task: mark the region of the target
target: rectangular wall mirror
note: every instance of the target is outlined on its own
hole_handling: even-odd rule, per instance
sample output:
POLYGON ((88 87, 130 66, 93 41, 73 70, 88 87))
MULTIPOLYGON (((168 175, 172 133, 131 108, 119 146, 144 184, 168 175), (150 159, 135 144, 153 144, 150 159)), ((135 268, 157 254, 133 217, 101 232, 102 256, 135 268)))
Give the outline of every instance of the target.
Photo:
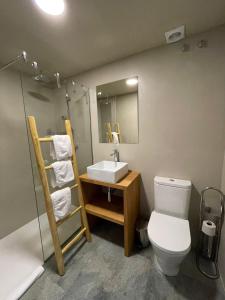
POLYGON ((138 143, 138 77, 133 77, 97 86, 96 89, 97 101, 98 115, 99 137, 99 143, 113 143, 134 144, 138 143))

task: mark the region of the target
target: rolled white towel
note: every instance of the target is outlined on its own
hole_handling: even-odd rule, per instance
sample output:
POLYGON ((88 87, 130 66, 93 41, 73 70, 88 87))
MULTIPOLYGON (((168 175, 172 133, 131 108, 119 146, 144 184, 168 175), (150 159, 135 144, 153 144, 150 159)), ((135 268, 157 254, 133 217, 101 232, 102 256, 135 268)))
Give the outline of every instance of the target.
POLYGON ((70 182, 70 181, 74 180, 74 175, 73 168, 72 164, 70 160, 66 161, 59 161, 52 163, 53 171, 54 174, 51 174, 51 184, 53 188, 57 186, 60 187, 64 186, 65 184, 70 182))
POLYGON ((113 142, 115 144, 119 144, 119 142, 118 133, 116 132, 112 132, 113 142))
POLYGON ((53 145, 51 142, 50 145, 50 154, 53 159, 60 160, 64 160, 70 158, 72 155, 72 149, 70 137, 67 135, 54 135, 53 137, 52 135, 53 141, 53 145))
POLYGON ((54 213, 56 220, 57 221, 61 219, 67 215, 70 212, 71 208, 71 189, 68 187, 67 186, 66 188, 59 190, 51 194, 51 196, 53 207, 54 213))

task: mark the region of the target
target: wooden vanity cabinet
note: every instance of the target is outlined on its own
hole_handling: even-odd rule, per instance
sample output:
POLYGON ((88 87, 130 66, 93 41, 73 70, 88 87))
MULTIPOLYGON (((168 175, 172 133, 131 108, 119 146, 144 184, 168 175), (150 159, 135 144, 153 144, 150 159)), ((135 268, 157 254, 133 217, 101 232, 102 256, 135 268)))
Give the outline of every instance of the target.
POLYGON ((80 175, 81 186, 81 190, 83 195, 84 203, 87 214, 92 215, 96 217, 102 218, 120 225, 124 227, 124 250, 125 256, 129 256, 132 251, 134 243, 136 221, 139 214, 140 183, 140 174, 135 171, 130 171, 125 177, 115 184, 106 182, 89 179, 87 174, 80 175), (104 186, 106 191, 109 186, 115 192, 111 193, 111 202, 108 201, 108 197, 107 192, 104 191, 104 186), (118 190, 118 192, 114 190, 118 190))

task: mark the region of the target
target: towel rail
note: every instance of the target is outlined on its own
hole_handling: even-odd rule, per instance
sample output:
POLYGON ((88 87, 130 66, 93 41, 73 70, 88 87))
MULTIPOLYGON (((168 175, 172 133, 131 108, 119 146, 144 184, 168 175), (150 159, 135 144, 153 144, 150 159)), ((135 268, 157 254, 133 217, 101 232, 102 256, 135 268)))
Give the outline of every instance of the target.
POLYGON ((85 228, 81 229, 81 231, 71 240, 62 248, 62 254, 64 254, 81 238, 83 234, 87 229, 84 227, 85 228))
POLYGON ((68 187, 71 189, 71 190, 75 188, 78 188, 80 186, 77 184, 73 185, 68 187))
POLYGON ((73 168, 74 173, 77 183, 69 188, 78 188, 78 192, 79 206, 61 220, 56 221, 53 208, 48 180, 47 174, 46 170, 51 169, 53 166, 45 166, 45 164, 43 156, 40 142, 50 142, 54 139, 51 137, 40 137, 39 138, 35 119, 33 116, 29 116, 28 119, 29 126, 34 148, 36 158, 39 172, 43 188, 45 199, 45 204, 51 233, 55 252, 55 257, 59 275, 64 275, 65 271, 64 264, 63 254, 68 250, 80 239, 83 234, 85 235, 87 240, 91 242, 91 236, 87 219, 83 198, 81 191, 81 187, 75 150, 75 144, 70 121, 65 119, 66 134, 70 137, 72 148, 72 157, 71 157, 73 168), (78 212, 80 212, 81 220, 81 230, 75 237, 62 247, 60 243, 57 227, 59 226, 76 214, 78 212))
POLYGON ((78 188, 80 186, 77 184, 70 186, 70 189, 78 188))
POLYGON ((78 207, 72 211, 72 212, 67 215, 62 219, 61 219, 56 222, 57 226, 59 226, 67 220, 69 219, 75 214, 80 211, 81 208, 82 210, 82 206, 80 206, 78 207))
POLYGON ((53 140, 52 136, 48 136, 50 137, 42 137, 37 139, 41 142, 49 142, 53 141, 53 140))
POLYGON ((52 165, 47 165, 49 166, 45 166, 45 170, 48 170, 53 168, 52 165))

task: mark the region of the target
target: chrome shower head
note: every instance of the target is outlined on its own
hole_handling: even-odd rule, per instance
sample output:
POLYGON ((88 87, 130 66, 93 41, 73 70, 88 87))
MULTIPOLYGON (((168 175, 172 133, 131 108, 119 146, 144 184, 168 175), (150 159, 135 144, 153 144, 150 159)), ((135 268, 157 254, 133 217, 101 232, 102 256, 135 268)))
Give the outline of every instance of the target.
POLYGON ((2 71, 6 69, 12 65, 13 65, 22 59, 23 59, 23 60, 26 64, 28 61, 28 57, 26 56, 28 56, 26 51, 22 51, 22 53, 20 54, 15 58, 7 63, 1 67, 0 66, 0 71, 2 71))
POLYGON ((33 61, 31 65, 34 70, 37 71, 38 69, 38 63, 35 61, 33 61))
POLYGON ((22 51, 21 57, 22 57, 25 63, 29 62, 28 61, 28 56, 26 51, 22 51))
POLYGON ((57 87, 60 88, 61 88, 60 77, 60 73, 58 72, 57 71, 54 75, 56 78, 57 87))

